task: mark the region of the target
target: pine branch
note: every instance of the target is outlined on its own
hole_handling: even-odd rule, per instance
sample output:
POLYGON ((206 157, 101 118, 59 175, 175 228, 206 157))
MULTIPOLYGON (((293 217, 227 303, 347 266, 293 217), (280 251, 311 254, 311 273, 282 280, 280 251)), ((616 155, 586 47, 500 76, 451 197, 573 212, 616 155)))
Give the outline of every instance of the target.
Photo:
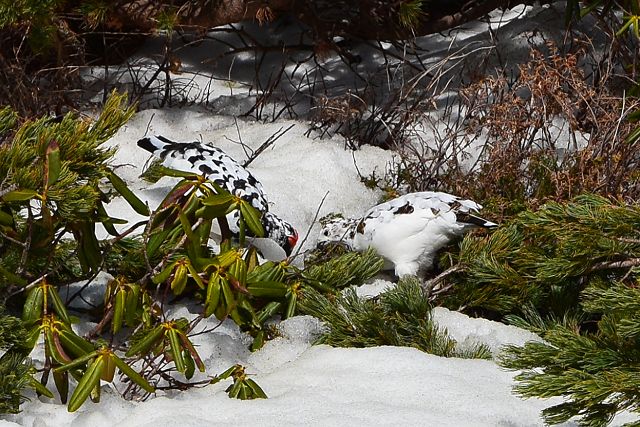
POLYGON ((299 302, 302 312, 317 317, 325 322, 329 330, 320 338, 318 342, 335 346, 350 347, 363 347, 385 345, 407 346, 416 348, 429 353, 447 357, 482 358, 490 358, 490 352, 485 346, 479 345, 467 351, 459 351, 454 340, 448 337, 447 331, 439 328, 433 321, 431 315, 432 308, 425 292, 417 281, 406 280, 399 283, 397 287, 380 295, 378 300, 360 299, 354 289, 346 289, 338 296, 329 298, 312 289, 305 289, 303 299, 299 302))

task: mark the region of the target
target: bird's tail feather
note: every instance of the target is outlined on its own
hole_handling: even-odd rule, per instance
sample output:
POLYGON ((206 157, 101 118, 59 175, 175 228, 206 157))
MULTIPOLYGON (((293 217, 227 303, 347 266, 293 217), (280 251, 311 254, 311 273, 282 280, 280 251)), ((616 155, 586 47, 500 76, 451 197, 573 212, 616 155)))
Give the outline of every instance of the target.
POLYGON ((137 145, 155 155, 159 155, 159 152, 166 149, 166 147, 176 143, 162 136, 148 136, 137 141, 137 145))
POLYGON ((494 228, 498 226, 498 224, 487 220, 481 217, 471 214, 467 212, 460 212, 460 211, 456 213, 456 218, 457 222, 463 223, 472 226, 484 228, 494 228))

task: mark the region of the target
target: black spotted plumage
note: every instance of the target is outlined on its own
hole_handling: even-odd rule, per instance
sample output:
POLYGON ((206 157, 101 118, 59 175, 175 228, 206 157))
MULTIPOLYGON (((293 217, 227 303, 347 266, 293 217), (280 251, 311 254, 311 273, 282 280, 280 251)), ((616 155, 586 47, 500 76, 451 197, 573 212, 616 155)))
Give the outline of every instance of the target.
POLYGON ((340 241, 355 250, 363 251, 368 248, 373 248, 393 266, 398 276, 414 275, 421 269, 430 268, 437 251, 456 238, 460 237, 469 230, 475 227, 493 228, 495 224, 476 215, 482 206, 470 200, 466 200, 450 194, 439 192, 419 192, 405 195, 373 207, 361 217, 348 219, 338 218, 326 222, 319 238, 320 243, 340 241))
MULTIPOLYGON (((265 236, 274 240, 289 254, 297 241, 297 232, 290 224, 269 211, 269 207, 262 184, 245 168, 219 148, 195 141, 187 143, 175 142, 161 136, 151 136, 140 139, 136 144, 160 159, 165 167, 187 172, 193 172, 204 176, 226 190, 248 202, 262 214, 261 220, 265 231, 265 236)), ((239 214, 235 211, 228 215, 229 228, 235 233, 239 233, 239 214)))

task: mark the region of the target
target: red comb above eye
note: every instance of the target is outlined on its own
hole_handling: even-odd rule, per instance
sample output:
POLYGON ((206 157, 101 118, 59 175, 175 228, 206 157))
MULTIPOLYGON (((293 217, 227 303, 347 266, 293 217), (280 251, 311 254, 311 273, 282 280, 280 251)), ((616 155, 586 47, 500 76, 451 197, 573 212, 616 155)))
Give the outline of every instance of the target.
POLYGON ((298 240, 298 234, 295 230, 294 232, 294 235, 288 237, 289 245, 290 243, 291 247, 295 246, 298 240))

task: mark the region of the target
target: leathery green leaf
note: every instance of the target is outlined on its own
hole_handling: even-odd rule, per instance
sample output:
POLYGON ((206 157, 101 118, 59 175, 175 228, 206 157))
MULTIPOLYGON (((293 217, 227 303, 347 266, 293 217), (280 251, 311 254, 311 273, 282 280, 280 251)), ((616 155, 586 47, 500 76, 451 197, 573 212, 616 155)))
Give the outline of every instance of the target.
POLYGON ((49 398, 54 398, 54 397, 53 393, 49 390, 42 384, 34 378, 32 376, 29 381, 29 386, 30 386, 36 390, 36 392, 49 398))
POLYGON ((182 352, 182 347, 181 347, 177 329, 172 328, 167 330, 167 333, 174 362, 177 370, 182 373, 185 373, 186 367, 183 357, 182 352))
POLYGON ((122 327, 126 306, 126 290, 122 287, 118 289, 114 298, 113 309, 113 315, 111 323, 112 327, 111 329, 113 334, 118 333, 122 327))
POLYGON ((125 354, 127 357, 131 357, 137 354, 143 354, 149 351, 153 345, 157 343, 163 337, 165 330, 162 325, 158 325, 150 330, 145 337, 133 344, 130 348, 125 354))
POLYGON ((241 215, 244 220, 245 224, 255 237, 264 237, 264 229, 261 222, 261 214, 249 203, 243 200, 240 203, 240 211, 241 215))
POLYGON ((30 290, 24 303, 23 308, 22 320, 28 323, 36 320, 40 318, 42 314, 43 310, 44 296, 44 289, 42 285, 40 285, 30 290))
POLYGON ((35 190, 27 189, 22 189, 18 190, 11 191, 2 196, 2 200, 6 202, 15 202, 26 201, 37 197, 40 198, 39 194, 35 190))
POLYGON ((205 366, 196 350, 191 342, 185 334, 181 332, 178 333, 180 339, 183 346, 188 352, 195 362, 200 372, 205 372, 205 366))
POLYGON ((69 363, 63 365, 54 369, 54 371, 59 371, 59 372, 71 370, 79 367, 98 355, 98 351, 97 350, 76 359, 69 363))
POLYGON ((53 308, 56 313, 65 324, 70 324, 70 320, 65 305, 62 301, 57 291, 56 287, 50 285, 46 286, 48 293, 49 299, 53 306, 53 308))
POLYGON ((140 296, 140 286, 136 284, 130 284, 126 295, 125 312, 125 322, 127 326, 132 327, 135 325, 135 318, 139 300, 140 296))
POLYGON ((226 389, 230 398, 238 398, 241 386, 242 383, 238 380, 235 380, 233 384, 226 389))
POLYGON ((79 409, 89 396, 95 386, 99 384, 100 379, 105 363, 104 356, 98 356, 90 365, 83 376, 80 380, 69 401, 68 410, 70 412, 74 412, 79 409))
POLYGON ((287 286, 280 282, 276 281, 264 281, 260 282, 254 282, 247 285, 248 290, 251 295, 259 297, 280 298, 284 297, 288 290, 287 286))
POLYGON ((8 226, 12 226, 14 221, 13 216, 9 213, 5 212, 5 211, 0 209, 0 225, 8 226))
POLYGON ((245 383, 251 390, 255 399, 255 397, 260 398, 268 398, 266 394, 262 389, 256 382, 249 378, 247 378, 246 380, 245 378, 245 383))
POLYGON ((187 263, 187 268, 191 276, 198 286, 200 288, 204 290, 205 286, 200 276, 193 265, 191 263, 187 263))
POLYGON ((233 365, 222 373, 216 376, 211 379, 210 384, 214 384, 222 380, 229 378, 236 370, 241 365, 233 365))
POLYGON ((116 365, 113 359, 114 354, 111 352, 103 353, 103 356, 101 356, 104 360, 104 366, 101 375, 101 379, 107 382, 112 382, 115 375, 115 371, 116 365))
POLYGON ((225 193, 223 194, 218 194, 210 196, 202 200, 203 205, 208 206, 224 206, 226 210, 237 198, 229 193, 225 193))
POLYGON ((188 351, 183 351, 183 357, 185 364, 186 368, 184 373, 185 377, 186 378, 190 380, 193 376, 195 372, 195 363, 191 355, 188 351))
POLYGON ((156 275, 152 277, 152 282, 157 285, 162 283, 166 281, 171 275, 175 266, 176 265, 178 261, 174 261, 168 265, 156 275))
POLYGON ((90 353, 95 350, 92 344, 81 337, 77 335, 70 329, 68 330, 61 330, 59 333, 59 339, 62 344, 70 353, 76 357, 81 357, 85 355, 90 353))
POLYGON ((145 379, 138 373, 134 370, 124 361, 114 354, 111 357, 113 361, 120 371, 147 392, 152 393, 155 391, 155 388, 145 379))
POLYGON ((144 216, 149 216, 150 212, 148 206, 137 197, 128 187, 125 182, 112 171, 111 170, 108 176, 109 180, 118 193, 122 196, 137 213, 144 216))
POLYGON ((185 264, 186 261, 181 263, 178 263, 174 271, 174 277, 170 284, 171 289, 175 295, 180 295, 184 291, 187 281, 187 274, 188 270, 185 264))
POLYGON ((207 288, 204 311, 204 317, 210 317, 214 312, 218 305, 220 300, 221 290, 221 282, 222 280, 218 272, 214 272, 210 277, 207 288))
POLYGON ((54 382, 59 393, 61 399, 61 403, 65 404, 67 403, 69 387, 68 372, 66 371, 57 371, 53 371, 54 382))

